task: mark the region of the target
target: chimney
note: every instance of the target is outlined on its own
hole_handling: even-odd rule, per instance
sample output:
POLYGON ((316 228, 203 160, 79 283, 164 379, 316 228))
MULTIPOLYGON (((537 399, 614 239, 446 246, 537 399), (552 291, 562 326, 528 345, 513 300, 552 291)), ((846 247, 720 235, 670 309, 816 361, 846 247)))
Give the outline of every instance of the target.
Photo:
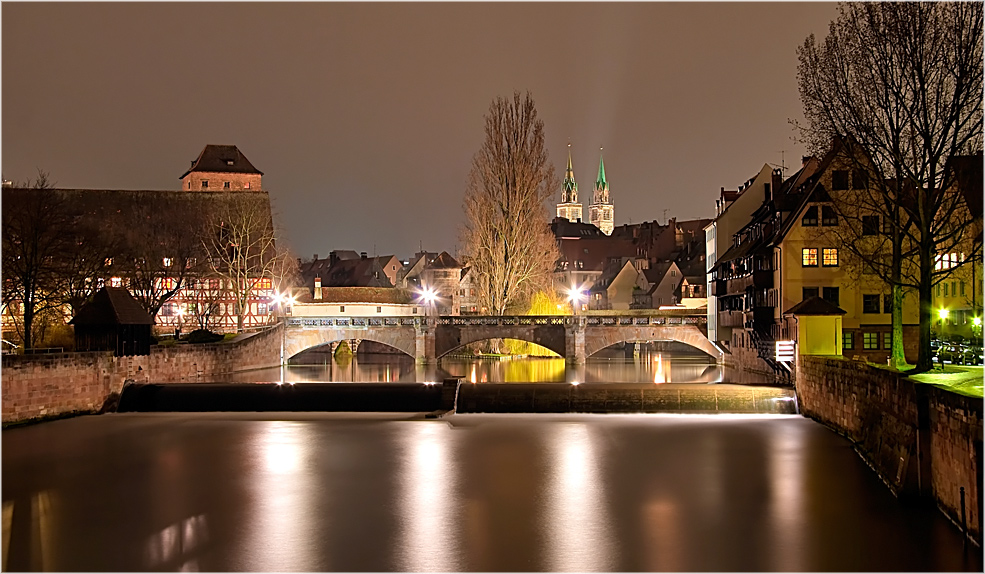
POLYGON ((314 254, 313 255, 313 260, 318 260, 319 258, 318 254, 316 253, 314 254))
POLYGON ((191 160, 190 163, 190 168, 193 168, 195 164, 195 160, 191 160))
POLYGON ((364 260, 367 259, 367 252, 360 252, 360 258, 364 260))
POLYGON ((322 300, 322 284, 320 275, 314 278, 314 287, 313 300, 322 300))
POLYGON ((337 255, 336 251, 331 251, 329 256, 329 260, 330 266, 334 266, 336 262, 337 263, 338 259, 338 255, 337 255))
POLYGON ((783 176, 782 169, 778 168, 772 170, 771 185, 766 188, 766 199, 767 201, 771 200, 781 187, 783 176))

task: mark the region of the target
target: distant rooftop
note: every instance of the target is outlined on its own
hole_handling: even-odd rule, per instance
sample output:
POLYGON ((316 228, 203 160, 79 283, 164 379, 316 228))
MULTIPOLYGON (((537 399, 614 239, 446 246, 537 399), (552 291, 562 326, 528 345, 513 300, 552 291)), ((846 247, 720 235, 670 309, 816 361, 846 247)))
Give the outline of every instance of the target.
POLYGON ((205 146, 196 160, 192 162, 191 166, 179 179, 185 178, 189 173, 198 172, 239 173, 264 175, 261 171, 254 167, 242 152, 234 145, 218 145, 210 144, 205 146))

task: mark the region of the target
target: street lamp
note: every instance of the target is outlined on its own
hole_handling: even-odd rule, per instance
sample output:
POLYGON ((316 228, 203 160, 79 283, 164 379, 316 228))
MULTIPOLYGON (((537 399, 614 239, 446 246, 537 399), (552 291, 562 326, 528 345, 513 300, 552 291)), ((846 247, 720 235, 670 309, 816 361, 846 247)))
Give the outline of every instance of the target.
POLYGON ((941 335, 942 341, 946 340, 944 335, 945 333, 945 322, 949 315, 949 312, 947 308, 940 308, 938 314, 941 321, 941 335))
POLYGON ((427 311, 429 306, 430 308, 434 303, 437 298, 437 294, 431 287, 425 286, 420 289, 419 294, 420 299, 425 305, 425 318, 428 314, 427 311))
POLYGON ((584 297, 584 292, 580 288, 576 287, 571 287, 568 292, 568 299, 572 306, 573 314, 577 316, 577 311, 581 304, 581 301, 584 297))

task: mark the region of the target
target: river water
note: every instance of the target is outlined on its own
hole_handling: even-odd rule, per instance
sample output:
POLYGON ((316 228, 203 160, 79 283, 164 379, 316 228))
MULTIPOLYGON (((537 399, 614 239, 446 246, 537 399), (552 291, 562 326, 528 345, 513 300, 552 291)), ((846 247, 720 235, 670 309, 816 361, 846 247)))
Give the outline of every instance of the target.
POLYGON ((842 437, 800 416, 678 415, 451 415, 439 420, 395 414, 210 413, 204 414, 112 414, 69 419, 2 431, 3 570, 172 571, 884 571, 982 570, 980 551, 962 548, 961 534, 934 509, 904 506, 896 500, 842 437))

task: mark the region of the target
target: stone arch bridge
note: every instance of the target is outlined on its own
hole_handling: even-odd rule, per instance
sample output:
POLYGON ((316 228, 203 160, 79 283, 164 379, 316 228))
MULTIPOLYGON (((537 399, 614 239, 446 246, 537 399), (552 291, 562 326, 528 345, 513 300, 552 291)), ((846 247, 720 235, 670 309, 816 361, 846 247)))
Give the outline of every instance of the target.
POLYGON ((430 363, 467 344, 489 339, 508 338, 535 343, 551 350, 570 361, 577 363, 611 345, 626 342, 675 341, 691 346, 718 360, 722 359, 722 351, 705 337, 705 315, 684 314, 678 311, 660 315, 527 316, 517 316, 359 317, 287 317, 283 334, 282 362, 312 347, 345 341, 356 344, 367 339, 390 346, 425 363, 430 363))

